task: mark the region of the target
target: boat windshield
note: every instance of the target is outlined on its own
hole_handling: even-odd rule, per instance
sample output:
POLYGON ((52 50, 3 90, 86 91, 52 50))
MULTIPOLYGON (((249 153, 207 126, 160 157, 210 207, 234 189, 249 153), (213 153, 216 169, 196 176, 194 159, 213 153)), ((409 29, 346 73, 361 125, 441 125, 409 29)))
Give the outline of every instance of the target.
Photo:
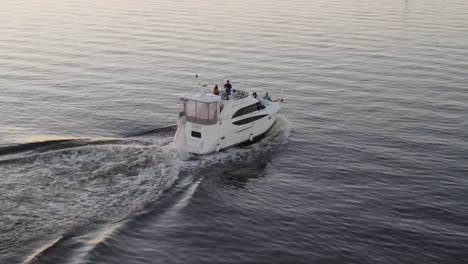
POLYGON ((182 100, 182 105, 183 109, 182 112, 186 117, 186 121, 199 124, 208 125, 212 125, 218 123, 218 102, 213 102, 209 103, 190 100, 182 100))

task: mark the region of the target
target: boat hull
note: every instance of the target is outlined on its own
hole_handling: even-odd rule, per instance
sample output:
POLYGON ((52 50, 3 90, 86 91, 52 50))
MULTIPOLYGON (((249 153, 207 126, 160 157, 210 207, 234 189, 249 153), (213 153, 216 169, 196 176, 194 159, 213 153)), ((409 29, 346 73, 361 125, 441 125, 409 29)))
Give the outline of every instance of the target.
POLYGON ((245 115, 230 119, 223 120, 214 125, 201 125, 185 121, 183 117, 179 120, 179 124, 175 139, 176 145, 179 150, 189 153, 198 154, 207 154, 225 149, 249 141, 253 141, 266 133, 273 125, 277 117, 278 112, 281 107, 280 103, 272 103, 271 105, 261 110, 245 115))

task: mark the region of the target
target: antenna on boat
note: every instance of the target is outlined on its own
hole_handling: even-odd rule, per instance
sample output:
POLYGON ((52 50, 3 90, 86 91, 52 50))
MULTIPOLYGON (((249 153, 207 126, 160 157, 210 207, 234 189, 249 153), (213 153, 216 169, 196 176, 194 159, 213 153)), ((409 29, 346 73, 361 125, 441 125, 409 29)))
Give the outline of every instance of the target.
MULTIPOLYGON (((192 92, 195 92, 195 83, 198 87, 198 91, 199 93, 203 93, 203 89, 207 88, 208 86, 208 84, 202 80, 199 80, 199 76, 197 73, 193 82, 193 87, 192 92)), ((210 89, 207 90, 210 91, 210 89)))
POLYGON ((192 86, 192 93, 194 93, 195 87, 195 83, 197 78, 198 80, 198 74, 196 74, 195 77, 195 79, 193 79, 192 86))

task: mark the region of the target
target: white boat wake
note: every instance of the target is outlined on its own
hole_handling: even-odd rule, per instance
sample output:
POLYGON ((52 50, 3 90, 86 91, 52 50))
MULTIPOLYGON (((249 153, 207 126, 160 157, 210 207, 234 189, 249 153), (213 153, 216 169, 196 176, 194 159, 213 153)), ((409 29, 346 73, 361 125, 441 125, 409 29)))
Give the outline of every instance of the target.
POLYGON ((17 239, 11 241, 11 246, 0 253, 8 260, 9 255, 18 253, 18 247, 24 248, 24 255, 29 251, 28 263, 41 263, 41 259, 52 252, 71 237, 80 242, 80 246, 70 259, 83 259, 96 245, 112 236, 126 220, 128 216, 144 211, 145 206, 159 199, 178 179, 183 171, 184 178, 178 185, 183 191, 175 203, 165 208, 165 213, 175 213, 187 205, 203 178, 190 178, 191 173, 213 164, 235 161, 242 159, 252 159, 259 155, 270 153, 284 144, 289 136, 289 125, 284 117, 280 117, 270 132, 258 143, 229 149, 222 152, 190 159, 181 159, 173 145, 166 142, 173 134, 156 140, 144 138, 117 139, 92 142, 80 140, 59 142, 64 148, 60 148, 54 144, 41 143, 39 148, 17 150, 14 158, 1 160, 0 167, 3 175, 0 190, 3 210, 8 213, 1 216, 3 235, 17 239), (160 146, 153 142, 164 142, 160 146))

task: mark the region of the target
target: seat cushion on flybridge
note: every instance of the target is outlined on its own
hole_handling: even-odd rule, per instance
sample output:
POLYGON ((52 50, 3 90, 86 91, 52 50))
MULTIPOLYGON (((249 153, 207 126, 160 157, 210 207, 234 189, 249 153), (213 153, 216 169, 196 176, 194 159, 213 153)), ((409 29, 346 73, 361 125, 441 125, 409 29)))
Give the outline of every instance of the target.
MULTIPOLYGON (((232 99, 236 100, 234 99, 241 99, 249 96, 249 94, 248 92, 243 90, 239 90, 235 89, 236 91, 239 95, 239 96, 235 97, 231 96, 233 95, 229 96, 230 101, 232 99)), ((223 100, 226 100, 227 96, 226 95, 226 90, 225 92, 224 90, 220 92, 220 95, 223 100)))

